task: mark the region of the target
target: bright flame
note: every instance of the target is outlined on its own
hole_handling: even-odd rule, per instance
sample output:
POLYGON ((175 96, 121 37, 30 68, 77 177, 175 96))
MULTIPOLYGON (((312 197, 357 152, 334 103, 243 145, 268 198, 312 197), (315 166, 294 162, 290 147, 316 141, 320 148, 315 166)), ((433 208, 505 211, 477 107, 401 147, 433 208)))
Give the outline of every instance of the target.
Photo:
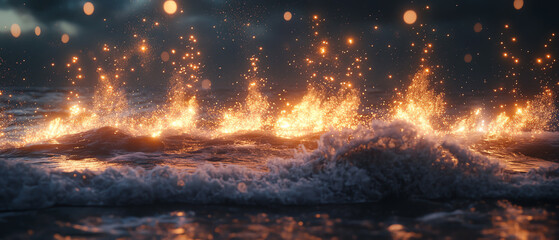
POLYGON ((357 111, 360 104, 360 100, 358 91, 351 89, 340 89, 335 96, 328 97, 312 87, 299 103, 293 107, 290 111, 284 110, 277 120, 274 127, 276 135, 283 137, 298 137, 313 133, 317 133, 325 131, 331 128, 335 129, 350 128, 356 127, 359 124, 357 111))

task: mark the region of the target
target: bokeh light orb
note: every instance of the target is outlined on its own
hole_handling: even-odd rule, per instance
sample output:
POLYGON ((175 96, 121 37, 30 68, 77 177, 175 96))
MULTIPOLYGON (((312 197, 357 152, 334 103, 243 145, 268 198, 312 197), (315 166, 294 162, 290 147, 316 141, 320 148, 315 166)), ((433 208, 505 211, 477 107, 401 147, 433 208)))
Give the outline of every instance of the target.
POLYGON ((10 32, 14 38, 18 38, 21 34, 21 29, 19 25, 17 24, 12 24, 10 28, 10 32))
POLYGON ((408 10, 404 13, 403 18, 404 22, 408 24, 412 24, 415 23, 417 19, 417 15, 415 11, 413 10, 408 10))
POLYGON ((38 26, 36 26, 34 30, 34 32, 36 36, 40 36, 41 32, 41 28, 38 26))
POLYGON ((473 58, 471 54, 466 54, 464 57, 464 61, 467 63, 470 63, 471 62, 473 58))
POLYGON ((209 90, 211 87, 211 81, 207 79, 204 79, 201 84, 202 84, 202 88, 205 90, 209 90))
POLYGON ((160 54, 162 55, 160 56, 162 61, 165 62, 167 62, 170 58, 170 56, 168 52, 164 51, 160 54))
POLYGON ((515 0, 513 4, 514 8, 517 10, 523 9, 522 8, 524 4, 524 1, 522 0, 515 0))
POLYGON ((69 35, 67 34, 63 34, 61 37, 61 42, 65 44, 69 42, 69 35))
POLYGON ((164 2, 163 7, 164 11, 168 14, 174 14, 177 10, 177 5, 175 1, 173 0, 168 0, 164 2))
POLYGON ((94 11, 94 5, 90 2, 86 2, 83 6, 83 10, 86 15, 92 15, 94 11))
POLYGON ((290 21, 292 18, 292 13, 288 11, 286 11, 283 16, 285 21, 290 21))
POLYGON ((477 22, 474 26, 474 31, 477 33, 481 32, 483 28, 482 24, 478 22, 478 24, 477 22))

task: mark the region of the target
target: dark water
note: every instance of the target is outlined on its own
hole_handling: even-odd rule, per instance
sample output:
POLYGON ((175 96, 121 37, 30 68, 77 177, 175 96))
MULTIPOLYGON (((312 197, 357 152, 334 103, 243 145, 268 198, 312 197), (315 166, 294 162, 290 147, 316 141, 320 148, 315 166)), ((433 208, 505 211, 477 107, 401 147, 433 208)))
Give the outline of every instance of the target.
MULTIPOLYGON (((390 238, 402 239, 451 237, 461 239, 484 238, 553 239, 559 237, 556 230, 559 194, 559 134, 555 132, 519 135, 503 140, 468 139, 441 137, 422 132, 407 122, 374 120, 356 129, 333 131, 289 139, 281 138, 264 131, 218 136, 199 134, 167 134, 157 138, 132 134, 114 127, 103 127, 60 137, 53 141, 16 146, 6 142, 0 151, 0 237, 5 238, 193 238, 286 239, 332 238, 345 239, 390 238)), ((5 142, 20 137, 30 127, 41 122, 45 114, 63 114, 64 91, 43 89, 2 95, 5 142)), ((138 96, 134 104, 148 104, 138 96)))

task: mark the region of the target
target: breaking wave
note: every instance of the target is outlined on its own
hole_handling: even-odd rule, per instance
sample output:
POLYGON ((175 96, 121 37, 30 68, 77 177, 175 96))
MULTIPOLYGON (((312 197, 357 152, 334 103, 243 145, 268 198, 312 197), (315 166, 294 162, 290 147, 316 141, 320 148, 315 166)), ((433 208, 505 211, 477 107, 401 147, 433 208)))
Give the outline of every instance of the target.
MULTIPOLYGON (((369 128, 362 127, 355 130, 331 131, 321 136, 316 150, 308 151, 302 146, 292 158, 277 158, 266 161, 268 171, 256 171, 241 166, 204 164, 191 171, 166 166, 149 169, 129 167, 108 168, 102 171, 83 171, 65 172, 37 167, 29 164, 0 159, 0 210, 33 209, 58 205, 101 206, 164 203, 200 203, 204 204, 221 203, 246 204, 311 204, 372 202, 388 199, 473 199, 496 198, 542 200, 559 200, 559 167, 539 168, 524 174, 510 173, 497 161, 475 152, 455 141, 423 134, 411 124, 400 121, 388 122, 374 121, 369 128)), ((158 148, 159 142, 148 146, 149 150, 158 148)), ((124 142, 123 148, 135 143, 124 142)))

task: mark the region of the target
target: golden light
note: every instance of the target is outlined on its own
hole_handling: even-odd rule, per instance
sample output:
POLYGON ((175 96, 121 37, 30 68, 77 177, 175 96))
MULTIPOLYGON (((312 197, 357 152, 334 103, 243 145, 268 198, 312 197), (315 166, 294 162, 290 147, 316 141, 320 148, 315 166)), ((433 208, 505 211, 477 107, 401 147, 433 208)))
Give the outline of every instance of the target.
POLYGON ((147 47, 143 45, 140 47, 140 49, 143 53, 144 52, 147 50, 147 47))
POLYGON ((472 55, 471 54, 467 54, 464 56, 464 60, 466 63, 470 63, 472 60, 472 55))
POLYGON ((475 24, 474 27, 474 31, 478 33, 482 31, 483 27, 481 23, 479 23, 479 22, 475 24))
POLYGON ((542 60, 543 59, 540 58, 536 59, 536 62, 539 64, 543 63, 542 62, 542 60))
POLYGON ((164 2, 163 7, 164 11, 168 14, 170 15, 174 14, 177 10, 177 5, 175 1, 171 0, 168 0, 164 2))
POLYGON ((523 7, 524 3, 524 1, 522 0, 515 0, 513 4, 515 9, 519 10, 523 7))
POLYGON ((285 21, 290 21, 292 18, 292 13, 288 11, 286 11, 283 16, 285 21))
POLYGON ((94 5, 90 2, 86 2, 83 6, 83 10, 86 15, 92 15, 94 11, 94 5))
POLYGON ((354 42, 353 38, 348 38, 347 42, 349 43, 347 44, 351 44, 350 45, 354 43, 354 42))
POLYGON ((63 34, 61 37, 61 42, 65 44, 69 42, 69 35, 67 34, 63 34))
POLYGON ((38 26, 36 26, 34 30, 34 31, 37 37, 38 36, 41 34, 41 28, 38 26))
POLYGON ((408 10, 404 13, 403 18, 404 22, 408 24, 412 24, 415 23, 417 19, 417 15, 415 11, 413 10, 408 10))
POLYGON ((18 38, 21 34, 21 29, 19 25, 17 24, 12 24, 10 28, 10 31, 12 35, 14 38, 18 38))

